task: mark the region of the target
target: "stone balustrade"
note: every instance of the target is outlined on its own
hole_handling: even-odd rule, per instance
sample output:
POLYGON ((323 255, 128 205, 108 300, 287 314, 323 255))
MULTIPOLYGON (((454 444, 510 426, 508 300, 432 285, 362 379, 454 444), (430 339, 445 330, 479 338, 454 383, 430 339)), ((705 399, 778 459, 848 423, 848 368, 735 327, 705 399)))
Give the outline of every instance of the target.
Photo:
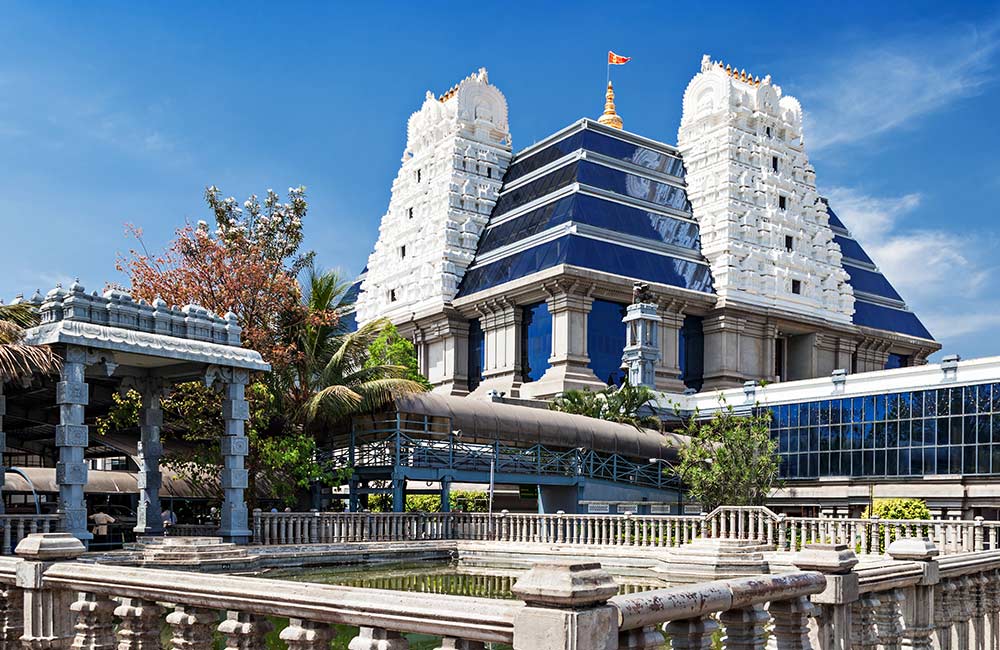
POLYGON ((412 541, 444 539, 603 546, 674 547, 704 538, 751 541, 772 545, 779 551, 796 552, 809 543, 846 544, 862 555, 882 554, 895 539, 929 537, 943 553, 949 554, 996 549, 1000 544, 1000 522, 986 522, 982 520, 899 520, 787 517, 761 507, 721 507, 711 513, 700 515, 602 515, 497 513, 491 516, 484 513, 278 513, 254 512, 254 543, 274 545, 384 541, 412 541))
POLYGON ((799 571, 724 580, 618 596, 615 580, 596 563, 568 562, 537 565, 517 580, 511 589, 518 601, 379 590, 233 576, 82 563, 75 561, 84 550, 80 542, 66 533, 28 535, 17 548, 17 557, 0 557, 0 650, 49 650, 53 649, 130 650, 159 646, 162 629, 168 628, 173 649, 212 650, 218 633, 232 650, 262 650, 273 616, 290 620, 279 636, 291 650, 328 650, 334 623, 359 627, 350 650, 406 650, 410 632, 442 637, 438 649, 482 649, 492 643, 509 645, 515 650, 643 650, 676 649, 777 650, 813 648, 823 650, 920 648, 1000 650, 1000 551, 980 551, 941 556, 928 539, 904 538, 890 544, 889 559, 859 568, 856 553, 845 545, 811 544, 794 557, 799 571))
POLYGON ((60 517, 56 515, 40 515, 30 514, 26 515, 0 514, 0 535, 2 535, 2 547, 0 547, 0 554, 5 555, 11 554, 19 542, 29 534, 55 532, 60 529, 60 517))

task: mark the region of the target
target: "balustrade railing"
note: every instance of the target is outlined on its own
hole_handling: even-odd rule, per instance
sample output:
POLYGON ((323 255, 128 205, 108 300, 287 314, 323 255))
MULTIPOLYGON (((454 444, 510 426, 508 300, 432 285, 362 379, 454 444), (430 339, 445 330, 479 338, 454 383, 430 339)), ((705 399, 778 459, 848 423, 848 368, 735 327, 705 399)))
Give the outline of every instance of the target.
POLYGON ((944 554, 1000 549, 1000 523, 981 520, 898 520, 847 518, 793 517, 777 514, 764 507, 720 507, 711 513, 699 515, 639 515, 529 514, 501 512, 490 515, 483 513, 270 513, 254 511, 254 543, 269 545, 364 542, 444 540, 479 540, 504 542, 643 547, 674 547, 704 538, 747 541, 774 547, 779 551, 796 552, 809 543, 846 544, 861 554, 882 554, 895 539, 929 537, 944 554))
POLYGON ((60 515, 12 514, 0 514, 0 542, 2 546, 0 554, 5 555, 12 554, 14 549, 23 538, 30 534, 55 532, 60 530, 60 515))
POLYGON ((358 627, 348 647, 352 650, 406 650, 410 633, 440 637, 436 650, 464 648, 482 650, 490 643, 509 645, 515 650, 584 650, 739 649, 894 650, 902 648, 1000 650, 1000 551, 963 552, 943 557, 929 540, 912 537, 891 542, 887 559, 858 569, 856 553, 845 545, 810 544, 793 559, 799 571, 726 580, 618 595, 618 584, 596 563, 568 562, 536 565, 512 584, 513 600, 405 592, 76 562, 84 547, 67 534, 30 535, 18 546, 17 557, 0 557, 0 650, 70 648, 93 650, 134 650, 159 646, 164 631, 170 636, 169 646, 191 650, 212 650, 220 634, 231 650, 263 650, 274 619, 288 619, 278 636, 290 650, 329 650, 334 624, 358 627))

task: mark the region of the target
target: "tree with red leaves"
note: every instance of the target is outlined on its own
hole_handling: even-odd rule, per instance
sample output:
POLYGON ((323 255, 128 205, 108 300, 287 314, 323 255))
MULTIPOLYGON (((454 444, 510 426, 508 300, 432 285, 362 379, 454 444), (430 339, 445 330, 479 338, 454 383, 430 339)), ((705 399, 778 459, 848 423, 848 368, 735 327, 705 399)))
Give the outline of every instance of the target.
POLYGON ((299 252, 303 237, 302 222, 308 210, 304 187, 289 188, 287 203, 270 189, 262 204, 254 194, 241 205, 233 197, 223 198, 217 187, 206 188, 205 198, 215 217, 216 227, 213 232, 206 221, 180 228, 163 254, 153 255, 146 250, 141 229, 130 225, 128 229, 138 242, 140 251, 134 248, 118 259, 117 268, 130 276, 132 297, 149 301, 159 297, 173 305, 195 303, 220 315, 232 310, 243 329, 244 346, 257 351, 278 371, 294 361, 297 352, 288 335, 288 328, 306 316, 296 275, 312 262, 313 254, 299 252))

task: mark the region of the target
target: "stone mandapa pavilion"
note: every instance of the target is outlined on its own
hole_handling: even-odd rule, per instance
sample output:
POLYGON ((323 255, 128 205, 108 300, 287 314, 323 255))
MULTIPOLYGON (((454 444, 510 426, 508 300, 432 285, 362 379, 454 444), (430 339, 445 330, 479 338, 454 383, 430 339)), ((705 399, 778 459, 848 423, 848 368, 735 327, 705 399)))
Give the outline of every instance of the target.
MULTIPOLYGON (((249 448, 243 425, 249 414, 244 392, 251 371, 270 370, 258 352, 241 348, 241 329, 232 313, 219 317, 199 306, 170 307, 160 298, 148 304, 118 290, 87 294, 77 281, 68 290, 58 286, 43 298, 38 293, 29 300, 40 308, 41 324, 26 331, 26 343, 50 346, 63 358, 59 381, 52 390, 34 391, 30 397, 12 396, 7 409, 0 393, 0 416, 7 414, 9 421, 31 410, 30 400, 55 400, 59 417, 21 416, 20 421, 32 420, 32 430, 54 438, 57 453, 56 478, 59 489, 58 503, 65 530, 83 541, 90 539, 84 490, 89 478, 84 453, 90 441, 84 412, 90 403, 92 386, 115 390, 133 389, 141 394, 138 499, 136 534, 162 535, 160 499, 162 446, 159 438, 162 421, 161 400, 174 383, 199 380, 222 390, 224 427, 220 441, 223 463, 220 479, 224 499, 219 534, 230 541, 247 542, 250 534, 244 491, 248 484, 244 460, 249 448), (28 400, 28 404, 15 405, 16 398, 28 400)), ((0 417, 0 445, 7 443, 0 417)))

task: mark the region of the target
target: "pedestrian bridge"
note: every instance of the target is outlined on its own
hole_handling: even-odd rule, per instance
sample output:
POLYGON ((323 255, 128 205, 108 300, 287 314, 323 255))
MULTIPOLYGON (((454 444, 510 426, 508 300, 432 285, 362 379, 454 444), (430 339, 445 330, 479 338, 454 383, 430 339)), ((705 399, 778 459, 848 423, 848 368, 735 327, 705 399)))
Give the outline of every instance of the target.
POLYGON ((391 492, 395 511, 402 511, 407 480, 439 484, 444 508, 452 482, 538 486, 540 512, 579 512, 581 501, 651 502, 680 508, 681 496, 677 480, 665 468, 675 460, 686 437, 542 408, 429 393, 400 396, 391 409, 378 415, 354 418, 350 433, 337 439, 325 456, 335 467, 353 468, 350 482, 350 510, 358 511, 366 494, 391 492))

